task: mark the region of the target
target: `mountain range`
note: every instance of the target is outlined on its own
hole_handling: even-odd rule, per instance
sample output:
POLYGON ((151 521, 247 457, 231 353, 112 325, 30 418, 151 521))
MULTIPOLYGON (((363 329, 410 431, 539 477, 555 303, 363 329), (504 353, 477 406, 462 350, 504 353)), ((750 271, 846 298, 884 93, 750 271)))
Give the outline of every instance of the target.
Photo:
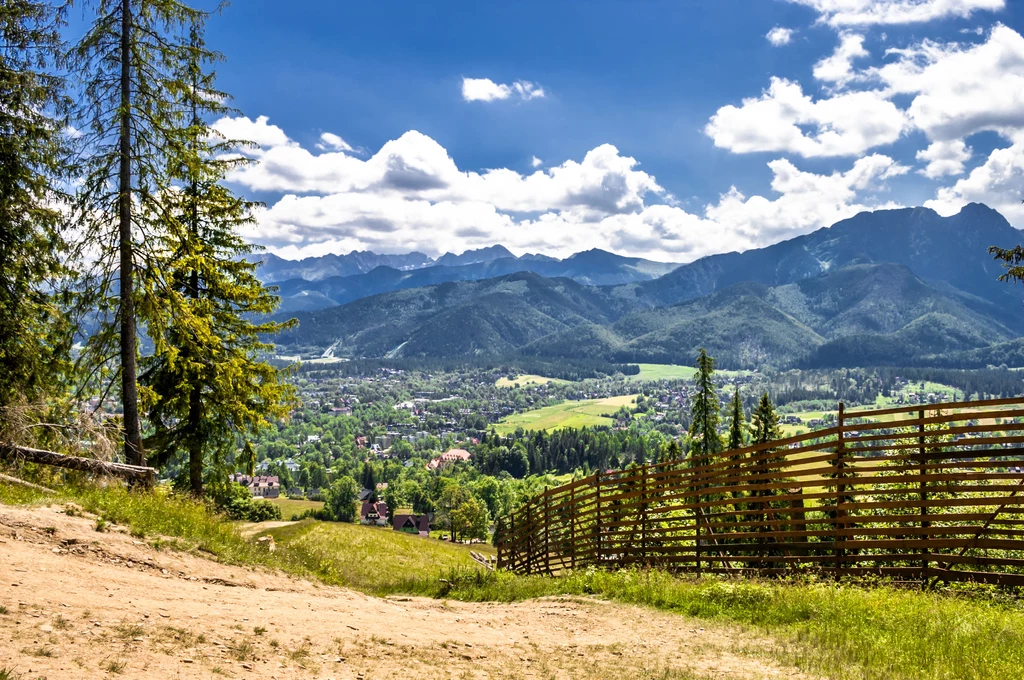
POLYGON ((898 365, 998 364, 1020 358, 1024 322, 1018 289, 997 280, 1002 270, 986 251, 990 245, 1013 246, 1022 236, 995 210, 973 203, 949 218, 924 208, 866 212, 810 234, 759 249, 706 257, 680 267, 590 250, 565 259, 509 257, 501 246, 456 257, 491 258, 462 264, 439 264, 404 270, 384 265, 358 275, 278 284, 286 300, 296 290, 346 304, 296 313, 301 325, 276 339, 280 344, 306 353, 333 347, 334 355, 351 357, 500 355, 513 353, 549 357, 580 357, 689 364, 702 345, 726 367, 898 365))

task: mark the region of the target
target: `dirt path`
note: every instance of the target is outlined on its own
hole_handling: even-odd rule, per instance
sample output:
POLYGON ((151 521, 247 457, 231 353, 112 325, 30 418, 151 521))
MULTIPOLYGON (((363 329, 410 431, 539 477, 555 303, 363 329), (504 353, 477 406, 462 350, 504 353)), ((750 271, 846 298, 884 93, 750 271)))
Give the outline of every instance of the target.
POLYGON ((24 680, 79 678, 331 678, 340 679, 521 678, 807 678, 796 670, 773 665, 762 652, 773 643, 738 631, 639 608, 582 599, 545 599, 516 604, 474 604, 411 598, 375 598, 342 588, 326 587, 281 575, 227 566, 191 555, 158 550, 121 532, 98 533, 89 519, 68 516, 56 508, 0 508, 0 671, 13 668, 24 680))

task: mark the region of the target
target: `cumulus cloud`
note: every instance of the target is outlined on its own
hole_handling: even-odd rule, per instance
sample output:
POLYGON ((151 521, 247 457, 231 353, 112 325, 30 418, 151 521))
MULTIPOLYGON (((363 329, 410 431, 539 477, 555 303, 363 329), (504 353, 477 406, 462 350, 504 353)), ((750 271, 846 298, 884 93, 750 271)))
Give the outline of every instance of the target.
POLYGON ((706 134, 712 138, 716 146, 738 153, 765 151, 784 151, 806 157, 849 156, 858 155, 874 147, 895 142, 906 127, 906 118, 903 112, 880 92, 872 91, 849 92, 818 100, 804 94, 800 84, 773 76, 769 89, 757 98, 744 99, 740 106, 728 105, 720 108, 705 127, 706 134))
POLYGON ((540 167, 543 163, 543 161, 534 155, 531 159, 531 166, 535 168, 536 168, 540 167))
POLYGON ((1024 208, 1021 204, 1021 190, 1024 185, 1024 137, 1008 147, 994 150, 983 164, 972 170, 968 176, 959 180, 952 186, 939 189, 936 198, 924 204, 944 215, 956 214, 966 203, 977 202, 983 203, 999 211, 1012 222, 1019 225, 1024 221, 1024 208))
MULTIPOLYGON (((876 204, 870 198, 890 178, 906 171, 886 156, 875 155, 860 159, 847 171, 824 176, 800 171, 788 159, 771 161, 773 196, 745 196, 735 188, 695 213, 680 207, 654 177, 641 169, 638 161, 609 144, 599 145, 579 158, 525 173, 502 168, 474 172, 460 169, 444 148, 428 136, 410 130, 363 160, 336 150, 310 151, 280 133, 277 144, 246 152, 261 162, 235 171, 230 180, 252 190, 274 194, 246 235, 284 257, 297 257, 361 249, 389 252, 415 249, 432 254, 500 243, 517 250, 563 256, 594 247, 668 261, 687 261, 712 253, 756 247, 825 226, 876 204)), ((245 130, 257 123, 246 119, 217 121, 220 128, 245 130)))
POLYGON ((863 46, 865 36, 852 33, 843 33, 840 37, 840 43, 836 48, 832 55, 821 60, 814 65, 813 74, 816 79, 834 84, 837 88, 841 88, 851 81, 857 78, 853 65, 854 60, 869 56, 868 52, 863 46))
POLYGON ((789 44, 792 40, 794 31, 792 29, 783 27, 775 26, 765 36, 768 41, 774 46, 779 47, 789 44))
POLYGON ((269 147, 291 145, 291 141, 280 127, 269 124, 268 116, 260 116, 254 121, 244 117, 226 117, 219 120, 212 127, 227 139, 251 142, 263 147, 269 147))
POLYGON ((328 132, 323 132, 320 137, 320 142, 316 145, 317 149, 348 152, 353 152, 354 150, 347 142, 338 135, 328 132))
POLYGON ((790 2, 806 6, 818 12, 820 21, 834 27, 904 24, 921 23, 943 18, 967 18, 977 11, 996 11, 1004 8, 1007 0, 789 0, 790 2))
POLYGON ((926 167, 918 172, 925 176, 933 179, 949 175, 960 175, 964 170, 964 163, 971 158, 972 151, 962 139, 946 141, 937 141, 932 143, 925 149, 917 152, 916 160, 927 162, 926 167))
POLYGON ((940 43, 928 40, 907 48, 888 50, 887 55, 896 57, 895 62, 870 70, 870 76, 880 79, 885 85, 889 95, 911 95, 913 99, 907 111, 912 123, 933 140, 955 140, 982 131, 994 131, 1008 138, 1024 126, 1024 36, 1003 25, 995 25, 985 43, 976 44, 940 43))
POLYGON ((487 102, 508 99, 514 95, 524 100, 545 97, 545 91, 538 85, 529 81, 516 81, 511 85, 496 83, 488 78, 471 78, 463 77, 462 84, 462 96, 465 101, 482 101, 487 102))

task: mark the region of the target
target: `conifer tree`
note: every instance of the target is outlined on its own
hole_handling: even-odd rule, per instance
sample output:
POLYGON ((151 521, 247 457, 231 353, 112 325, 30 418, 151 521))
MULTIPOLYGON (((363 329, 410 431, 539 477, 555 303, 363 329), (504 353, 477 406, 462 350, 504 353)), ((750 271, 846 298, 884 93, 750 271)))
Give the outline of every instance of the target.
POLYGON ((68 343, 59 302, 50 292, 56 279, 64 274, 61 262, 63 217, 57 205, 65 199, 58 182, 68 177, 68 140, 64 132, 68 108, 63 79, 53 73, 60 65, 62 48, 60 34, 64 14, 49 3, 30 0, 4 0, 0 5, 0 409, 22 400, 35 401, 52 389, 67 358, 68 343))
MULTIPOLYGON (((779 439, 781 435, 778 416, 769 394, 765 392, 760 399, 759 403, 752 415, 752 444, 765 444, 779 439)), ((757 475, 766 475, 780 472, 780 463, 783 458, 772 449, 768 449, 754 453, 756 459, 753 465, 753 472, 757 475)), ((755 484, 765 484, 772 480, 767 478, 754 481, 755 484)), ((772 495, 770 490, 762 490, 754 495, 772 495)))
POLYGON ((729 435, 728 448, 732 450, 742 448, 744 444, 745 432, 745 417, 743 411, 742 402, 740 396, 739 386, 737 384, 735 391, 731 407, 731 418, 729 435))
POLYGON ((250 472, 255 461, 250 436, 269 424, 269 418, 285 418, 294 390, 280 382, 281 373, 262 358, 274 347, 260 339, 295 324, 261 321, 276 310, 279 299, 255 277, 256 264, 242 257, 255 251, 239 234, 239 229, 252 223, 255 204, 234 195, 223 183, 228 171, 247 161, 231 151, 243 143, 222 138, 211 126, 211 121, 227 113, 226 95, 215 88, 215 73, 210 66, 221 57, 206 48, 199 22, 191 28, 188 48, 183 54, 177 94, 188 112, 189 123, 171 137, 168 174, 176 184, 166 193, 160 231, 163 236, 159 284, 169 313, 164 330, 153 335, 154 353, 144 361, 140 382, 152 392, 152 402, 147 414, 156 434, 145 443, 153 445, 156 460, 161 463, 180 452, 188 453, 189 487, 194 495, 202 495, 204 469, 209 466, 218 478, 225 476, 232 453, 240 449, 240 461, 250 472))
POLYGON ((720 404, 713 378, 714 370, 714 359, 708 355, 705 349, 701 348, 696 364, 697 371, 695 375, 696 393, 693 400, 692 411, 692 421, 689 434, 692 441, 690 465, 697 466, 708 464, 711 456, 720 452, 722 448, 722 443, 718 433, 720 414, 720 404))
POLYGON ((83 273, 81 308, 98 317, 99 330, 92 334, 82 356, 86 381, 104 383, 103 396, 109 393, 118 377, 123 410, 124 452, 127 463, 144 464, 137 368, 139 320, 151 338, 160 333, 167 309, 154 283, 159 274, 159 255, 152 247, 163 242, 161 228, 172 183, 168 175, 169 155, 174 153, 176 137, 188 119, 179 94, 187 88, 177 69, 188 51, 188 29, 204 20, 205 14, 177 0, 91 0, 96 16, 71 54, 74 68, 82 79, 83 102, 79 116, 82 122, 84 158, 76 215, 77 227, 82 234, 78 252, 79 260, 91 263, 83 273))

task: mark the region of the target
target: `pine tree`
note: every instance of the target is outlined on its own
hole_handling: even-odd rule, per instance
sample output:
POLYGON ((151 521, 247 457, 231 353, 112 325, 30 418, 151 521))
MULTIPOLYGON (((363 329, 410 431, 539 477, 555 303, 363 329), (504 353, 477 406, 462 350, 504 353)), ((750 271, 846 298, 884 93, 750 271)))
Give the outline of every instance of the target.
POLYGON ((84 159, 76 215, 77 226, 83 236, 79 244, 78 260, 90 262, 83 275, 81 309, 98 316, 99 330, 92 334, 83 357, 86 381, 107 382, 102 395, 109 394, 118 375, 123 413, 125 461, 136 464, 145 464, 140 417, 140 395, 137 382, 138 327, 140 319, 151 338, 159 334, 166 321, 162 292, 156 289, 160 254, 152 249, 162 242, 161 219, 166 211, 165 201, 173 192, 168 160, 179 132, 188 121, 180 95, 187 87, 176 70, 188 51, 188 30, 205 19, 205 14, 176 0, 92 0, 95 18, 71 54, 74 68, 82 77, 83 103, 79 116, 82 121, 84 159))
POLYGON ((20 401, 36 401, 52 390, 68 358, 68 336, 58 300, 51 292, 54 280, 64 274, 60 258, 64 246, 61 234, 63 219, 56 205, 65 200, 58 183, 68 177, 68 140, 64 132, 68 107, 63 80, 52 72, 60 66, 62 13, 48 3, 29 0, 6 0, 0 4, 0 409, 20 401))
POLYGON ((269 424, 269 419, 285 417, 294 392, 281 382, 281 372, 261 358, 274 347, 260 339, 295 323, 253 322, 253 318, 266 318, 278 307, 278 298, 255 277, 256 264, 242 257, 255 251, 239 236, 238 229, 252 223, 255 204, 233 195, 223 184, 225 174, 245 160, 230 152, 242 143, 223 139, 208 122, 227 113, 226 95, 215 88, 215 72, 206 68, 220 57, 204 44, 201 24, 194 25, 177 80, 184 85, 179 94, 189 114, 189 124, 173 136, 168 173, 176 183, 165 199, 166 209, 161 220, 164 261, 159 269, 165 306, 171 310, 165 331, 154 335, 154 353, 144 361, 140 382, 154 395, 147 415, 156 432, 146 443, 152 444, 159 464, 183 450, 189 457, 189 487, 194 495, 202 495, 204 468, 209 465, 219 478, 227 471, 229 455, 240 447, 242 463, 250 470, 254 461, 250 437, 269 424))
POLYGON ((742 448, 744 444, 744 440, 745 418, 741 401, 739 387, 736 386, 731 408, 731 418, 729 435, 728 448, 732 450, 742 448))
POLYGON ((781 435, 778 416, 769 394, 765 392, 762 396, 757 407, 752 415, 752 444, 758 444, 767 443, 779 439, 781 435))
POLYGON ((691 465, 698 466, 708 464, 712 455, 719 453, 723 447, 718 432, 718 427, 720 416, 720 404, 713 378, 714 370, 714 359, 708 355, 705 349, 701 348, 696 364, 697 372, 695 376, 696 391, 692 407, 692 422, 689 433, 692 442, 691 453, 691 465))

